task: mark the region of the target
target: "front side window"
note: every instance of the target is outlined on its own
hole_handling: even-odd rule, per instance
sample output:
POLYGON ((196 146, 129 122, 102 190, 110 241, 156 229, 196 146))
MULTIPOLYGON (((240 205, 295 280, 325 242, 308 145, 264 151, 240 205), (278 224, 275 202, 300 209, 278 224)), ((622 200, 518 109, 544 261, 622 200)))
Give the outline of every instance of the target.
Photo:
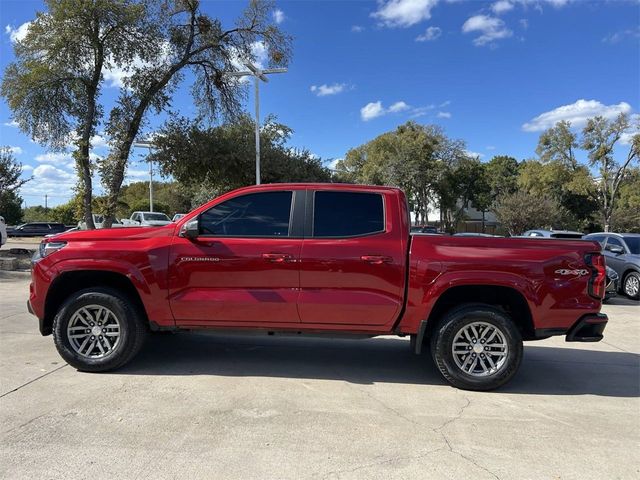
POLYGON ((640 237, 634 237, 626 236, 628 237, 624 237, 624 239, 631 254, 638 255, 640 254, 640 237))
POLYGON ((276 191, 250 194, 237 197, 221 203, 202 213, 199 218, 199 229, 201 235, 208 235, 242 237, 285 237, 289 235, 289 228, 291 212, 292 196, 292 191, 276 191))
POLYGON ((351 237, 383 232, 385 228, 384 215, 384 207, 382 195, 371 193, 324 191, 315 192, 314 206, 313 237, 351 237))

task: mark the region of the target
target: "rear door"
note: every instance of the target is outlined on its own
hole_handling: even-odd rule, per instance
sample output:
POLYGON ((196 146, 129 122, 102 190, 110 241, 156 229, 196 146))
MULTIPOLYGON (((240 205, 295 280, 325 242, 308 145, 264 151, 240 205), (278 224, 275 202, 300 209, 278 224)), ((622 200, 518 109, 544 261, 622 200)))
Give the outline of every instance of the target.
POLYGON ((402 222, 399 217, 400 205, 391 204, 398 201, 398 197, 381 191, 345 190, 319 190, 308 191, 305 227, 305 237, 301 250, 299 311, 302 323, 319 325, 338 324, 365 327, 392 324, 400 312, 403 302, 406 255, 402 229, 408 230, 408 221, 402 222))
MULTIPOLYGON (((176 236, 172 245, 169 262, 170 303, 177 325, 270 325, 299 322, 297 307, 299 288, 298 268, 302 241, 302 217, 298 233, 293 221, 296 191, 266 191, 239 195, 222 201, 199 215, 199 236, 195 239, 176 236)), ((300 216, 304 216, 304 198, 303 194, 300 216)))

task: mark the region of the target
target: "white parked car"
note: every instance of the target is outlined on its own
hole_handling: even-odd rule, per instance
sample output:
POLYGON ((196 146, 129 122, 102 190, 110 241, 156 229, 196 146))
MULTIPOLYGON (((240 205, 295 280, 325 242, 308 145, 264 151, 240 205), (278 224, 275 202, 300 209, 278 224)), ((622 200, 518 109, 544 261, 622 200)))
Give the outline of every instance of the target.
POLYGON ((6 224, 4 218, 5 217, 0 216, 0 246, 5 244, 7 240, 6 224))
MULTIPOLYGON (((92 214, 93 219, 96 230, 97 229, 103 228, 104 216, 96 214, 92 214)), ((120 220, 115 219, 115 220, 112 224, 112 228, 126 227, 120 220)), ((78 230, 87 230, 86 222, 82 221, 78 223, 78 230)))
POLYGON ((128 225, 149 226, 160 226, 167 225, 171 223, 171 219, 165 214, 160 212, 149 212, 137 211, 133 212, 126 226, 128 225))
POLYGON ((173 222, 175 222, 179 220, 185 216, 187 215, 184 213, 177 213, 173 216, 172 221, 173 222))

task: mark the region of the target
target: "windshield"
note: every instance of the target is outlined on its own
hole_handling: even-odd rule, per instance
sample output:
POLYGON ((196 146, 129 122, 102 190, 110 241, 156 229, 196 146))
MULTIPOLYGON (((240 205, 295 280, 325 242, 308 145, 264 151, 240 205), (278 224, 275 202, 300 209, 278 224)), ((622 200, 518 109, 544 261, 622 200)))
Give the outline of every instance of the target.
POLYGON ((640 255, 640 237, 623 237, 625 242, 627 245, 631 253, 636 255, 640 255))
POLYGON ((144 216, 144 220, 151 221, 170 221, 169 217, 165 214, 161 213, 144 213, 143 216, 144 216))

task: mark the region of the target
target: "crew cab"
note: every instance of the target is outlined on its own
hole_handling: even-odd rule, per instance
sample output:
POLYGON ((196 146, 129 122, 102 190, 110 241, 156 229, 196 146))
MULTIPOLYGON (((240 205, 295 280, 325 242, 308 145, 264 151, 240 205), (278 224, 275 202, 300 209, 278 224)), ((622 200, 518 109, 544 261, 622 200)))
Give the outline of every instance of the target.
POLYGON ((337 184, 276 184, 247 187, 224 194, 165 227, 107 229, 66 233, 43 241, 32 263, 29 310, 38 317, 42 335, 53 334, 55 344, 63 359, 79 370, 98 372, 117 368, 132 360, 150 331, 206 329, 263 333, 351 335, 355 338, 382 335, 409 336, 416 354, 429 349, 441 374, 456 387, 483 391, 501 386, 515 374, 522 360, 523 342, 563 334, 567 341, 600 341, 608 318, 599 312, 605 285, 605 267, 599 244, 595 241, 422 235, 410 235, 407 200, 402 190, 386 187, 337 184))

